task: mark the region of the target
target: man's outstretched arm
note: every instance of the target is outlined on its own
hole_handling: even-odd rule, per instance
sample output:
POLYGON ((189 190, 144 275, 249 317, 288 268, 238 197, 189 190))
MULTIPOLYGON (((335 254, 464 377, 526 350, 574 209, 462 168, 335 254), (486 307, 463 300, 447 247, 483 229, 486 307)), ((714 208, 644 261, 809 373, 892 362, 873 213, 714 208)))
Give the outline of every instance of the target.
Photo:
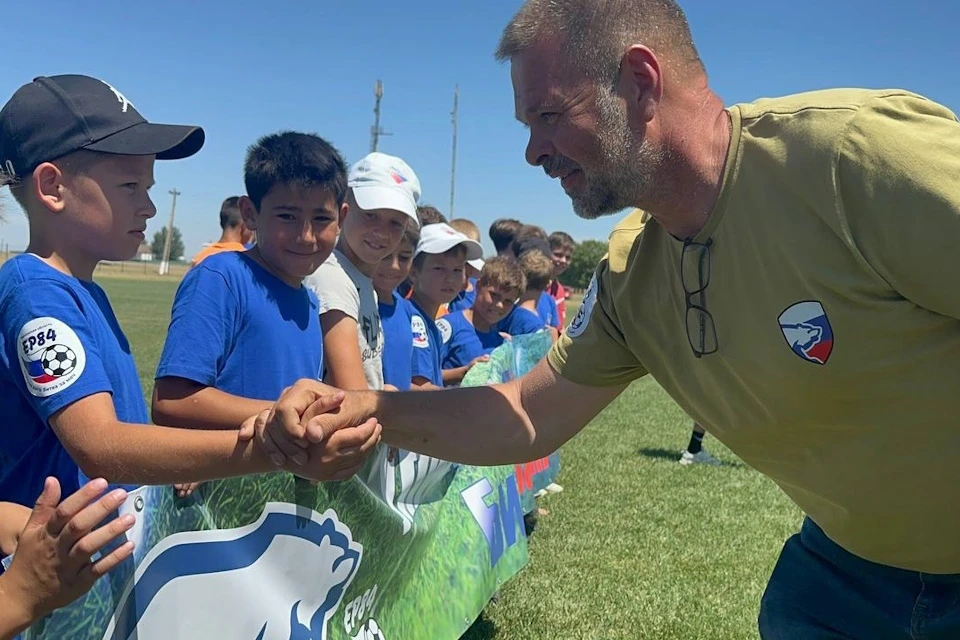
POLYGON ((321 413, 311 406, 318 392, 329 393, 329 389, 314 381, 302 380, 280 398, 273 413, 260 421, 257 433, 267 451, 277 450, 289 455, 339 428, 359 424, 370 417, 377 417, 383 427, 383 441, 395 446, 450 461, 483 466, 525 462, 549 455, 580 431, 624 389, 625 385, 610 387, 592 387, 574 383, 559 376, 544 359, 531 372, 519 379, 491 386, 401 393, 349 392, 340 408, 330 413, 321 413))

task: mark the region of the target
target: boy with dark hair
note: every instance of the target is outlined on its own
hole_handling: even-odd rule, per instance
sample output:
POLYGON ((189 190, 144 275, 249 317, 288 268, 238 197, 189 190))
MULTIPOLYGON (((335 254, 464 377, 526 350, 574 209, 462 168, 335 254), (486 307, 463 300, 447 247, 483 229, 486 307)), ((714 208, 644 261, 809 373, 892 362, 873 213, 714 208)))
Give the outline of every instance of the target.
MULTIPOLYGON (((153 399, 153 418, 160 423, 212 429, 238 429, 245 418, 270 408, 286 387, 303 377, 319 379, 324 359, 317 296, 301 283, 329 257, 335 244, 347 189, 346 167, 338 151, 317 135, 283 132, 264 136, 248 149, 243 173, 248 195, 238 201, 247 225, 258 233, 258 243, 247 252, 232 251, 211 256, 186 274, 174 299, 168 334, 157 368, 153 399)), ((188 493, 193 487, 181 487, 181 493, 188 493)))
MULTIPOLYGON (((0 455, 6 462, 0 474, 0 500, 32 505, 49 475, 57 478, 64 494, 74 493, 91 477, 103 477, 120 484, 168 484, 268 472, 272 464, 260 447, 239 438, 237 431, 176 429, 149 425, 146 405, 131 350, 104 291, 91 280, 100 260, 130 260, 143 240, 147 221, 157 212, 149 196, 155 160, 190 157, 202 147, 205 133, 198 127, 149 124, 122 93, 101 80, 81 75, 41 77, 19 89, 0 112, 0 166, 27 214, 31 231, 27 251, 0 266, 0 412, 10 426, 0 432, 0 455)), ((317 450, 305 450, 305 465, 290 464, 299 475, 321 480, 336 476, 343 463, 322 454, 342 444, 357 446, 379 436, 375 421, 350 434, 327 437, 317 450)))
POLYGON ((566 301, 570 295, 560 283, 559 278, 569 266, 572 255, 577 245, 570 235, 561 231, 556 231, 549 236, 551 255, 554 267, 553 278, 547 291, 556 304, 560 330, 565 326, 566 301))
POLYGON ((497 326, 513 309, 516 302, 526 288, 526 279, 523 271, 516 259, 506 256, 498 256, 486 261, 477 283, 475 300, 471 308, 452 312, 437 321, 437 326, 444 341, 442 367, 444 371, 444 379, 447 384, 460 382, 475 362, 502 344, 504 340, 497 326))
POLYGON ((410 389, 412 378, 412 368, 413 346, 411 335, 411 303, 400 294, 398 288, 409 276, 415 251, 420 238, 420 231, 413 225, 408 225, 402 240, 391 254, 382 260, 373 277, 373 282, 378 298, 378 306, 383 333, 383 375, 385 384, 402 391, 410 389))
POLYGON ((319 295, 325 357, 324 381, 338 388, 351 390, 382 389, 384 384, 382 364, 383 334, 372 277, 381 261, 396 249, 408 225, 418 225, 417 202, 420 196, 420 183, 414 171, 400 158, 373 152, 352 166, 348 178, 347 206, 341 211, 341 233, 335 251, 305 282, 319 295))
MULTIPOLYGON (((517 234, 511 247, 515 256, 519 259, 528 252, 535 251, 552 260, 550 246, 547 234, 541 227, 534 225, 523 225, 517 234)), ((536 310, 546 325, 556 329, 558 335, 562 328, 556 303, 552 297, 546 293, 546 287, 536 302, 536 310)))
POLYGON ((494 221, 489 229, 489 235, 498 255, 507 255, 512 253, 512 244, 517 233, 520 229, 522 225, 518 220, 512 219, 502 218, 494 221))
POLYGON ((417 214, 421 227, 431 224, 443 223, 445 224, 448 222, 446 217, 435 207, 431 205, 421 205, 417 207, 417 214))
POLYGON ((443 338, 438 329, 435 320, 439 307, 453 299, 462 288, 465 261, 482 257, 482 246, 444 223, 424 226, 414 256, 410 277, 413 284, 411 327, 414 351, 412 363, 412 385, 419 388, 430 388, 443 387, 444 379, 441 363, 443 338))
POLYGON ((500 323, 499 330, 511 335, 521 335, 538 332, 549 326, 556 338, 556 329, 545 320, 538 311, 538 304, 550 280, 553 269, 552 261, 539 250, 531 250, 524 253, 519 259, 519 263, 524 273, 526 281, 526 287, 513 311, 500 323))
POLYGON ((253 238, 254 234, 244 223, 239 204, 240 196, 230 196, 222 203, 219 216, 222 233, 219 240, 201 249, 191 261, 191 267, 195 267, 205 258, 214 254, 226 251, 244 251, 253 238))
MULTIPOLYGON (((477 280, 484 265, 484 261, 481 257, 467 262, 465 274, 465 285, 457 297, 448 304, 445 311, 450 312, 468 309, 472 306, 476 296, 476 288, 477 280)), ((450 226, 457 231, 478 243, 481 241, 480 232, 476 224, 469 220, 460 218, 451 221, 450 226)))

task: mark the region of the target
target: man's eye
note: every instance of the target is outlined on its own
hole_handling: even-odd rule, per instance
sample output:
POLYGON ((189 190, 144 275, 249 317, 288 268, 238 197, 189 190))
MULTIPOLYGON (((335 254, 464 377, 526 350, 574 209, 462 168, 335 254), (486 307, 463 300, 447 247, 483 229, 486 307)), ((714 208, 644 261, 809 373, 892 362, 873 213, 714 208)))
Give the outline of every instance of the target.
POLYGON ((555 112, 545 112, 540 114, 540 119, 546 124, 551 125, 555 123, 559 116, 559 114, 555 112))

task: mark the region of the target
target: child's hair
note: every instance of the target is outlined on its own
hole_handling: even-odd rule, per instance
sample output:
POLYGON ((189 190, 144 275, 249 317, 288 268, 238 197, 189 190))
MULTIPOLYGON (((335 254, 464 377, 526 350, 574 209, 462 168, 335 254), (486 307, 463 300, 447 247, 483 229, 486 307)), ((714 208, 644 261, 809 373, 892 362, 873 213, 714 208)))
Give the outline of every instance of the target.
POLYGON ((536 250, 532 250, 524 253, 519 260, 527 281, 526 291, 534 290, 543 291, 548 287, 553 275, 553 265, 552 260, 541 252, 536 250))
POLYGON ((409 243, 415 250, 420 240, 420 231, 416 226, 409 222, 406 226, 404 234, 401 240, 401 243, 409 243))
POLYGON ((515 300, 526 290, 527 282, 523 268, 517 260, 509 256, 497 256, 486 260, 477 283, 477 287, 491 287, 512 292, 512 296, 515 300))
POLYGON ((239 205, 239 196, 232 196, 225 199, 221 205, 220 216, 220 225, 222 229, 235 228, 239 226, 243 221, 239 205))
POLYGON ((447 223, 446 217, 436 208, 431 205, 422 205, 417 207, 417 212, 421 227, 431 224, 442 223, 447 223))
POLYGON ((515 255, 519 258, 529 251, 535 250, 552 259, 552 253, 547 234, 541 227, 533 225, 523 225, 516 234, 512 245, 512 249, 515 255))
POLYGON ((318 135, 287 131, 262 137, 248 149, 244 169, 244 180, 248 196, 258 210, 265 195, 276 185, 291 185, 305 187, 320 187, 333 193, 338 207, 343 204, 347 191, 347 168, 339 152, 329 143, 318 135))
POLYGON ((549 242, 551 251, 562 249, 572 252, 575 250, 577 245, 573 238, 567 233, 560 231, 556 231, 549 235, 549 242))
POLYGON ((502 253, 510 247, 513 241, 515 236, 520 229, 522 225, 518 220, 502 218, 494 221, 489 230, 489 235, 497 252, 502 253))
POLYGON ((477 225, 469 219, 459 218, 450 221, 449 225, 457 231, 465 235, 469 238, 478 242, 481 241, 480 231, 477 225))

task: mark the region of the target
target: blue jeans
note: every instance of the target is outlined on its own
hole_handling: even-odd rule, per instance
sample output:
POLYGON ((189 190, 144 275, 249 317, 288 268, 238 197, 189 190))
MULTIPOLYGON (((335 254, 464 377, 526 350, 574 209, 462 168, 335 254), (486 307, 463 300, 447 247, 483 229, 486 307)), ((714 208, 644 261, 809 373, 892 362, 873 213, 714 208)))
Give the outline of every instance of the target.
POLYGON ((806 517, 799 533, 792 536, 785 545, 762 598, 758 622, 761 638, 765 640, 831 640, 838 639, 875 640, 960 640, 960 574, 942 575, 913 572, 871 562, 853 555, 829 539, 813 521, 806 517))

